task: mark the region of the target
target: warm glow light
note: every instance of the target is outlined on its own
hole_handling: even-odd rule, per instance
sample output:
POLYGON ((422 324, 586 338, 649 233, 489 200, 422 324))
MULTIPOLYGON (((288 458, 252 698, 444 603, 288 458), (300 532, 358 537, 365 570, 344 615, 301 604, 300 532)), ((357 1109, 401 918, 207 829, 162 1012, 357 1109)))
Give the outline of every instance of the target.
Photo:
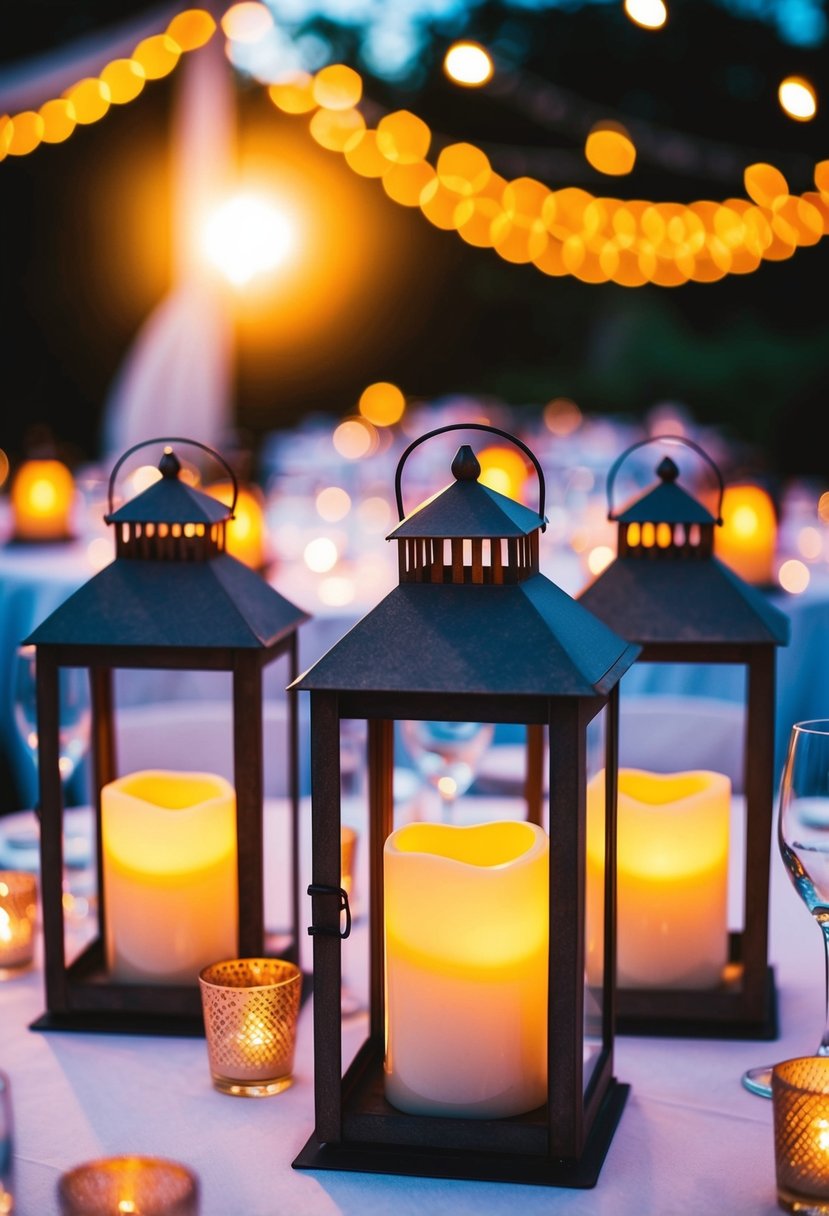
POLYGON ((582 414, 577 404, 568 398, 560 397, 552 400, 547 404, 544 410, 544 422, 548 429, 555 435, 563 438, 575 432, 582 423, 582 414))
POLYGON ((362 501, 358 508, 358 512, 362 526, 368 532, 379 534, 385 532, 391 521, 391 508, 386 500, 378 496, 371 496, 362 501))
POLYGON ((86 548, 87 557, 90 567, 96 572, 102 569, 112 561, 114 556, 111 539, 102 537, 98 537, 89 542, 86 548))
MULTIPOLYGON (((824 522, 829 522, 829 492, 823 492, 819 497, 817 509, 818 517, 824 522)), ((0 484, 2 484, 2 479, 0 479, 0 484)))
POLYGON ((373 383, 365 388, 360 397, 358 406, 360 415, 369 422, 380 427, 390 426, 398 422, 404 414, 406 405, 404 394, 397 386, 389 382, 382 381, 373 383))
POLYGON ((332 110, 347 110, 357 105, 362 95, 362 78, 357 72, 343 64, 333 64, 324 68, 316 74, 312 87, 313 98, 320 106, 332 110))
POLYGON ((209 217, 202 234, 202 247, 207 258, 237 287, 243 286, 256 276, 272 270, 285 261, 293 247, 295 239, 292 227, 286 215, 264 199, 248 194, 240 194, 226 201, 209 217))
POLYGON ((333 444, 339 455, 346 459, 354 460, 363 458, 373 450, 376 442, 376 433, 372 425, 361 418, 351 418, 344 421, 337 426, 332 437, 333 444))
POLYGON ((523 488, 528 476, 528 469, 524 458, 515 449, 499 446, 490 446, 476 453, 481 469, 481 473, 478 480, 482 484, 512 499, 520 500, 523 488))
POLYGON ((409 111, 401 110, 385 115, 377 125, 377 137, 378 147, 386 159, 398 165, 416 164, 426 157, 431 141, 431 130, 425 122, 409 111))
MULTIPOLYGON (((265 562, 266 532, 264 520, 264 506, 261 493, 256 486, 238 486, 233 518, 226 523, 226 552, 253 569, 260 569, 265 562)), ((220 481, 206 487, 207 493, 230 506, 234 489, 229 481, 220 481)))
POLYGON ((0 487, 3 486, 8 476, 10 466, 7 454, 0 448, 0 487))
POLYGON ((627 131, 619 125, 606 123, 594 127, 588 135, 585 145, 585 157, 592 167, 603 174, 617 176, 628 174, 633 170, 636 158, 636 149, 627 131))
POLYGON ((778 90, 778 99, 782 109, 790 117, 798 121, 808 121, 815 117, 817 109, 817 100, 814 88, 806 79, 796 76, 790 76, 781 81, 778 90))
POLYGON ((85 78, 65 91, 64 95, 73 105, 77 124, 91 124, 97 121, 107 113, 110 105, 110 91, 108 85, 98 78, 85 78))
POLYGON ((777 522, 776 512, 771 498, 761 486, 750 484, 736 484, 725 488, 722 503, 722 527, 715 529, 714 554, 749 583, 766 584, 772 581, 773 560, 776 548, 777 522))
POLYGON ((777 199, 788 196, 789 188, 785 177, 777 168, 770 164, 762 162, 757 162, 747 167, 744 172, 744 186, 748 195, 758 206, 771 208, 777 199))
POLYGON ((61 98, 48 101, 41 106, 39 113, 43 121, 42 141, 48 143, 60 143, 69 137, 75 129, 76 123, 73 104, 66 99, 61 98))
POLYGON ((821 554, 823 546, 823 540, 821 532, 816 527, 806 526, 799 531, 797 538, 797 549, 806 560, 816 560, 821 554))
POLYGON ((792 594, 799 594, 806 590, 810 581, 810 572, 808 567, 801 561, 797 559, 790 559, 782 563, 778 573, 778 580, 782 589, 792 594))
POLYGON ((255 43, 264 38, 274 26, 273 15, 265 5, 254 0, 245 0, 243 2, 232 5, 221 18, 222 29, 228 39, 242 43, 255 43))
POLYGON ((286 113, 295 114, 307 113, 316 108, 317 104, 313 94, 313 78, 307 73, 300 71, 287 80, 270 84, 268 88, 268 93, 273 103, 286 113))
POLYGON ((25 540, 56 540, 66 538, 70 533, 70 518, 74 496, 74 480, 68 467, 56 459, 37 459, 24 462, 18 469, 11 486, 11 501, 14 523, 13 528, 15 536, 25 540))
POLYGON ((600 574, 613 560, 615 556, 613 549, 609 546, 605 545, 599 545, 592 549, 588 555, 587 561, 587 565, 590 572, 593 576, 600 574))
POLYGON ((444 70, 447 76, 456 83, 471 87, 481 86, 489 81, 493 75, 494 67, 491 57, 484 47, 474 42, 458 42, 448 49, 444 59, 444 70))
POLYGON ((321 580, 318 589, 318 595, 321 602, 331 607, 343 607, 351 603, 355 597, 355 585, 352 579, 340 576, 333 576, 321 580))
POLYGON ((26 155, 38 147, 43 137, 44 129, 44 121, 40 114, 33 111, 25 111, 15 115, 11 127, 11 134, 8 142, 7 151, 9 155, 18 156, 26 155))
POLYGON ((122 58, 110 62, 101 73, 101 81, 109 87, 111 104, 125 104, 137 97, 143 89, 147 78, 144 68, 137 60, 122 58))
POLYGON ((176 66, 181 54, 181 48, 168 34, 160 34, 143 39, 134 49, 132 57, 142 68, 147 79, 160 79, 168 75, 176 66))
POLYGON ((316 573, 326 573, 335 567, 339 555, 336 544, 329 537, 317 537, 307 544, 304 551, 304 560, 309 569, 316 573))
POLYGON ((216 22, 208 11, 201 9, 190 9, 177 14, 168 25, 166 33, 180 46, 182 51, 192 51, 206 44, 212 36, 216 29, 216 22))
POLYGON ((351 509, 351 498, 345 490, 337 486, 329 486, 320 491, 317 495, 315 503, 318 514, 327 522, 337 522, 345 517, 351 509))
POLYGON ((629 18, 636 24, 643 28, 650 29, 658 29, 663 27, 667 20, 667 8, 662 0, 624 0, 624 10, 629 18))

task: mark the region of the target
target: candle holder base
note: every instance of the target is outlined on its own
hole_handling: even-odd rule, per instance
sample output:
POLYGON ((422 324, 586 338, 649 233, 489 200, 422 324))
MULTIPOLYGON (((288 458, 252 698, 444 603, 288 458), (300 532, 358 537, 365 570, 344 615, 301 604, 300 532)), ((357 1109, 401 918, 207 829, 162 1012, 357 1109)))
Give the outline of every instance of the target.
POLYGON ((212 1075, 213 1088, 222 1093, 237 1096, 254 1098, 272 1096, 282 1092, 293 1084, 293 1077, 289 1075, 271 1080, 249 1081, 241 1081, 216 1075, 212 1075))

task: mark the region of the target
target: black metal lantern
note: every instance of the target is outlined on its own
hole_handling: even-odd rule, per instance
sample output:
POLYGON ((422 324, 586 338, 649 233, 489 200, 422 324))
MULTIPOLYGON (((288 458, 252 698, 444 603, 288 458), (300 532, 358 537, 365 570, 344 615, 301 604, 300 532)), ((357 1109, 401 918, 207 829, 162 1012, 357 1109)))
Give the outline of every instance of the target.
MULTIPOLYGON (((158 962, 112 964, 110 941, 116 917, 145 921, 132 938, 154 934, 163 941, 198 932, 199 918, 207 925, 223 914, 218 904, 219 866, 237 941, 230 941, 238 955, 261 955, 264 948, 263 852, 263 668, 286 655, 292 681, 298 672, 297 629, 308 616, 274 590, 259 575, 225 552, 225 529, 234 509, 180 481, 180 463, 171 445, 192 444, 218 460, 235 477, 220 455, 194 440, 153 439, 134 446, 117 461, 110 478, 108 522, 115 528, 116 558, 64 602, 28 639, 36 648, 41 836, 41 873, 47 1010, 32 1028, 175 1034, 203 1034, 198 968, 184 978, 158 962), (190 841, 178 841, 179 852, 204 850, 203 868, 196 877, 203 918, 179 891, 175 873, 152 872, 142 899, 124 877, 141 851, 169 860, 173 837, 150 837, 147 818, 134 813, 137 798, 148 789, 144 806, 175 808, 175 833, 192 813, 192 795, 176 787, 173 801, 155 796, 156 774, 128 789, 118 812, 122 841, 111 854, 102 829, 102 796, 118 778, 113 670, 227 671, 232 677, 233 786, 215 814, 224 816, 220 826, 200 815, 192 820, 190 841), (76 959, 67 964, 62 896, 63 854, 63 802, 59 761, 59 692, 61 668, 88 668, 92 708, 92 771, 99 934, 76 959), (150 444, 164 444, 159 481, 114 511, 114 481, 125 459, 150 444), (173 891, 166 925, 154 924, 153 890, 173 891), (230 850, 218 857, 221 830, 230 835, 230 850), (109 894, 102 875, 110 863, 109 894), (195 924, 184 927, 184 910, 195 924)), ((295 696, 289 693, 287 709, 287 765, 292 837, 284 881, 292 886, 290 939, 281 954, 298 961, 298 731, 295 696)), ((214 808, 216 792, 208 781, 203 796, 214 808)))
POLYGON ((608 474, 609 518, 618 524, 618 555, 578 597, 580 602, 623 636, 641 646, 641 656, 620 700, 620 727, 617 1026, 620 1032, 721 1037, 772 1038, 778 1033, 774 974, 768 963, 769 870, 774 787, 775 653, 789 638, 788 617, 714 556, 714 528, 721 520, 678 484, 678 465, 667 455, 657 465, 658 485, 617 512, 613 506, 614 482, 621 466, 634 450, 654 441, 684 444, 702 457, 717 478, 721 506, 724 485, 718 469, 703 450, 682 437, 662 436, 636 443, 619 457, 608 474), (626 743, 638 731, 660 737, 662 750, 656 774, 627 768, 626 743), (672 669, 666 687, 680 686, 682 697, 628 697, 650 664, 689 665, 672 669), (742 924, 728 926, 728 883, 734 882, 742 843, 742 924), (696 702, 692 693, 727 687, 731 706, 712 697, 696 702), (744 794, 745 816, 737 820, 730 805, 732 792, 744 794), (720 764, 705 761, 712 745, 699 746, 704 732, 715 742, 720 764), (647 861, 660 837, 661 873, 647 861), (631 782, 630 827, 626 827, 625 788, 631 782), (637 714, 645 706, 650 714, 649 726, 637 714))
MULTIPOLYGON (((579 1187, 594 1186, 629 1089, 613 1076, 613 865, 618 681, 639 653, 539 572, 538 535, 544 528, 544 478, 537 459, 522 442, 493 426, 461 423, 433 430, 408 446, 397 467, 396 490, 400 524, 389 537, 398 543, 400 584, 302 677, 297 686, 311 693, 312 841, 311 928, 314 944, 315 1131, 293 1164, 297 1167, 496 1180, 579 1187), (494 892, 473 908, 445 876, 411 885, 411 904, 391 867, 391 839, 399 840, 397 861, 407 848, 395 827, 393 776, 395 722, 410 719, 525 724, 532 753, 526 817, 511 822, 528 839, 549 841, 549 862, 543 861, 543 910, 530 913, 515 932, 496 908, 494 892), (351 931, 348 898, 340 879, 340 722, 353 717, 368 721, 369 909, 369 1035, 343 1077, 341 1039, 341 939, 351 931), (480 484, 480 467, 470 447, 461 446, 452 465, 455 481, 404 518, 400 475, 411 450, 436 434, 459 429, 491 431, 516 443, 534 464, 541 490, 538 513, 480 484), (529 1050, 516 1016, 497 1013, 523 962, 496 965, 496 957, 543 935, 541 990, 531 1013, 541 1037, 541 1085, 529 1108, 503 1116, 497 1100, 517 1086, 518 1065, 494 1082, 487 1062, 516 1060, 529 1050), (605 913, 605 967, 595 985, 585 986, 585 794, 594 741, 607 774, 606 803, 600 808, 608 862, 601 881, 605 913), (475 1090, 495 1089, 494 1113, 482 1113, 488 1100, 458 1099, 464 1082, 455 1066, 494 1038, 493 1052, 472 1068, 475 1090), (420 938, 406 959, 396 954, 393 908, 398 908, 420 938), (548 831, 533 821, 544 751, 549 755, 548 831), (401 1077, 401 1012, 409 1015, 409 1073, 401 1077), (395 990, 396 976, 408 962, 410 990, 418 1006, 395 990), (401 1081, 393 1096, 384 1084, 384 1069, 401 1081), (441 1094, 425 1093, 427 1071, 441 1094), (470 946, 461 963, 461 942, 470 946)), ((508 869, 489 858, 468 868, 488 879, 508 869)))

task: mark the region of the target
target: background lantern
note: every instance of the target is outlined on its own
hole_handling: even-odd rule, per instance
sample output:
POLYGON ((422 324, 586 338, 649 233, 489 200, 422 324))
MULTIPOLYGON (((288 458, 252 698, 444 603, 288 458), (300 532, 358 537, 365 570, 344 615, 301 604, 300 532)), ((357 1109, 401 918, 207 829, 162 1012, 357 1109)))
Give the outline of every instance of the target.
POLYGON ((538 542, 544 521, 544 480, 538 461, 522 442, 491 426, 463 423, 429 432, 406 448, 397 467, 399 585, 302 677, 297 686, 311 693, 312 841, 311 928, 314 945, 315 1130, 293 1166, 587 1186, 594 1185, 628 1091, 613 1076, 613 864, 601 875, 606 957, 602 975, 586 988, 584 940, 586 789, 592 763, 607 770, 605 796, 598 810, 608 858, 613 859, 618 681, 638 653, 539 572, 538 542), (456 828, 428 821, 395 827, 393 778, 395 721, 433 719, 523 724, 528 728, 529 774, 526 818, 456 828), (340 725, 350 717, 368 720, 370 1013, 368 1037, 343 1077, 341 1043, 341 939, 350 932, 350 908, 340 880, 340 725), (470 447, 461 446, 452 465, 455 481, 404 518, 400 476, 409 453, 427 438, 456 429, 484 430, 509 439, 528 455, 539 478, 538 513, 480 484, 478 463, 470 447), (477 1071, 477 1097, 450 1044, 466 1034, 477 1052, 487 1039, 496 1044, 492 1059, 477 1071), (525 1076, 514 1065, 518 1022, 533 1037, 529 1005, 541 1016, 542 1048, 525 1076), (413 902, 425 888, 431 896, 430 932, 413 902), (517 1110, 504 1108, 502 1090, 524 1085, 517 1110), (549 801, 541 807, 542 755, 549 754, 549 801), (416 993, 419 1034, 401 1022, 416 993), (525 1003, 515 989, 526 982, 534 995, 525 1003), (529 943, 521 965, 513 957, 520 941, 529 943), (509 990, 510 1011, 497 1004, 509 990), (516 909, 523 924, 509 923, 516 909), (541 956, 541 985, 534 960, 541 956))
MULTIPOLYGON (((170 444, 192 444, 219 460, 235 480, 221 456, 196 441, 153 439, 132 448, 117 461, 110 478, 108 522, 115 527, 116 558, 53 612, 27 639, 36 646, 41 834, 41 872, 47 1012, 33 1026, 38 1029, 100 1029, 132 1032, 203 1033, 196 957, 229 945, 233 955, 260 956, 264 945, 263 856, 263 669, 286 655, 292 680, 297 674, 297 628, 308 616, 225 550, 226 526, 234 510, 179 480, 180 463, 170 444), (113 673, 123 668, 229 672, 232 684, 233 785, 216 775, 148 770, 118 776, 113 673), (62 668, 88 668, 92 697, 92 762, 100 935, 68 964, 61 893, 63 804, 59 763, 58 690, 62 668), (151 444, 164 444, 159 480, 115 511, 113 497, 117 472, 130 454, 151 444), (186 938, 182 956, 173 941, 186 938)), ((298 905, 297 846, 298 781, 296 699, 289 693, 286 730, 291 829, 284 881, 292 886, 290 938, 281 954, 296 961, 298 905)))
POLYGON ((608 474, 609 517, 618 523, 618 555, 579 596, 580 602, 622 635, 643 647, 620 703, 618 987, 617 1006, 619 1032, 771 1038, 776 1035, 776 1002, 773 973, 768 964, 768 907, 775 748, 775 648, 789 641, 788 618, 714 555, 714 528, 720 521, 723 485, 719 471, 704 451, 682 437, 662 436, 635 444, 620 456, 608 474), (705 461, 717 478, 720 498, 716 517, 677 483, 678 467, 667 455, 657 467, 658 485, 616 513, 613 504, 614 482, 622 463, 638 448, 655 441, 686 445, 705 461), (649 663, 689 665, 683 698, 635 698, 627 694, 646 686, 649 663), (633 760, 636 730, 665 740, 654 772, 633 760), (692 759, 704 736, 720 753, 714 762, 692 759), (730 701, 692 697, 692 691, 727 690, 730 701), (744 796, 745 812, 741 819, 731 813, 731 792, 744 796), (743 906, 731 914, 742 922, 730 927, 727 914, 728 899, 743 906), (637 717, 643 705, 649 709, 649 724, 637 717), (728 889, 729 880, 738 886, 738 901, 728 889))
POLYGON ((10 492, 13 523, 12 540, 25 543, 45 542, 54 543, 72 540, 72 514, 75 503, 75 483, 69 468, 60 460, 53 458, 32 458, 20 465, 13 479, 10 492))

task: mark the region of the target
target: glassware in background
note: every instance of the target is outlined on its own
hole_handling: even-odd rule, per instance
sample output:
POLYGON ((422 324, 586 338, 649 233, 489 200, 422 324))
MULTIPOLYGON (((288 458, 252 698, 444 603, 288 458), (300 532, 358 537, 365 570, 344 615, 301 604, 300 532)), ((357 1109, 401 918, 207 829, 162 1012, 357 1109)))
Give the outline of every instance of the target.
MULTIPOLYGON (((824 1029, 814 1056, 829 1057, 829 718, 796 723, 791 728, 788 750, 780 785, 778 816, 778 844, 782 858, 795 889, 822 930, 825 952, 824 1029)), ((749 1068, 742 1078, 743 1085, 752 1093, 770 1098, 772 1094, 772 1067, 749 1068)))
POLYGON ((13 1121, 10 1082, 8 1075, 0 1069, 0 1215, 14 1212, 13 1165, 13 1121))
POLYGON ((60 1216, 116 1216, 120 1213, 130 1212, 147 1216, 198 1216, 200 1209, 198 1178, 189 1168, 177 1162, 162 1158, 131 1155, 99 1159, 84 1163, 63 1174, 59 1180, 57 1189, 60 1216))
MULTIPOLYGON (((91 735, 91 704, 88 674, 85 668, 65 668, 60 671, 59 709, 59 765, 66 804, 70 784, 89 750, 91 735)), ((36 647, 22 644, 16 651, 12 684, 14 720, 19 735, 29 753, 36 773, 38 764, 38 746, 36 684, 36 647)), ((95 886, 90 870, 92 843, 88 835, 69 832, 65 828, 64 851, 64 910, 69 920, 84 920, 90 911, 95 886)), ((23 839, 21 833, 15 833, 14 846, 19 851, 28 844, 29 851, 38 849, 38 828, 32 828, 30 841, 23 839)))
POLYGON ((414 765, 423 780, 436 790, 440 800, 440 817, 443 822, 453 823, 455 802, 472 786, 482 758, 493 739, 494 729, 493 723, 406 720, 401 723, 402 739, 414 765))
POLYGON ((6 979, 29 967, 33 962, 37 922, 37 882, 34 874, 22 871, 0 870, 0 979, 6 979))

